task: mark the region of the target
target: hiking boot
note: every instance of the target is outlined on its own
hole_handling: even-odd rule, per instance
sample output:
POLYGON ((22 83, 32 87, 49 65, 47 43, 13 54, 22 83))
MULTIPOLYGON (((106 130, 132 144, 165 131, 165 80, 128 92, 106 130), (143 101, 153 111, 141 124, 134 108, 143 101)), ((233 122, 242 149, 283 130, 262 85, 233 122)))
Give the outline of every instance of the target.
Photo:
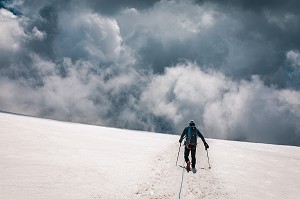
POLYGON ((193 173, 197 173, 195 172, 197 171, 195 167, 193 167, 192 170, 193 173))
POLYGON ((188 161, 187 164, 186 168, 188 172, 191 170, 190 165, 190 161, 188 161))

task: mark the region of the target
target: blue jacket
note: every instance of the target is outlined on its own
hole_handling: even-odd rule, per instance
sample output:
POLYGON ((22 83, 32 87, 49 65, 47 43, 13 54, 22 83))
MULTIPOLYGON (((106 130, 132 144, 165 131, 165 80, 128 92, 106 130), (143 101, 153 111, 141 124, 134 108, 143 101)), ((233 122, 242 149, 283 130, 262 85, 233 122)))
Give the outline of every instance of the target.
POLYGON ((198 135, 201 139, 202 140, 205 147, 205 148, 209 148, 207 147, 208 145, 205 140, 203 136, 199 130, 196 127, 192 126, 194 127, 189 126, 189 127, 185 127, 185 128, 182 133, 179 141, 181 143, 184 138, 186 138, 186 142, 189 143, 189 140, 187 140, 189 136, 188 135, 189 131, 191 135, 191 132, 196 130, 196 135, 198 135), (190 131, 189 130, 190 127, 190 131))

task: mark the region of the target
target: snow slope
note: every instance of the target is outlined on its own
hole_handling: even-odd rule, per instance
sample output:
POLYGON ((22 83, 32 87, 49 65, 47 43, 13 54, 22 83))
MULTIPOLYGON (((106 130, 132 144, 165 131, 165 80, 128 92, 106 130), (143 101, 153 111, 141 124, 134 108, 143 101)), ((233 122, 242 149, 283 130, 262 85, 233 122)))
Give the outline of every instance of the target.
MULTIPOLYGON (((208 169, 207 157, 200 140, 197 152, 197 174, 187 173, 180 168, 175 166, 179 144, 178 143, 179 136, 126 130, 71 123, 35 118, 4 113, 0 113, 0 198, 6 199, 17 198, 86 198, 178 198, 181 180, 183 174, 182 198, 300 198, 300 148, 296 147, 237 142, 207 139, 210 146, 209 155, 212 168, 208 169)), ((178 163, 183 165, 183 149, 182 146, 178 163)))

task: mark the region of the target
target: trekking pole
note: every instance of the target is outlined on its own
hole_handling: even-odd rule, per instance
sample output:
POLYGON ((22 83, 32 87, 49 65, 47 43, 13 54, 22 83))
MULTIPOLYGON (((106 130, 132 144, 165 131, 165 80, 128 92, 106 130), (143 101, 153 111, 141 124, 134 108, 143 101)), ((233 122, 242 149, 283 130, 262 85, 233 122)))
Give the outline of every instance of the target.
POLYGON ((208 154, 208 150, 206 149, 208 161, 209 167, 210 170, 211 168, 211 167, 208 154))
MULTIPOLYGON (((178 199, 180 199, 181 195, 182 188, 184 175, 184 167, 182 170, 182 174, 181 181, 180 190, 178 195, 178 199)), ((184 163, 184 162, 183 161, 183 163, 184 163)))
POLYGON ((181 146, 181 142, 179 148, 178 153, 178 154, 176 162, 176 167, 177 165, 178 159, 180 151, 181 146))

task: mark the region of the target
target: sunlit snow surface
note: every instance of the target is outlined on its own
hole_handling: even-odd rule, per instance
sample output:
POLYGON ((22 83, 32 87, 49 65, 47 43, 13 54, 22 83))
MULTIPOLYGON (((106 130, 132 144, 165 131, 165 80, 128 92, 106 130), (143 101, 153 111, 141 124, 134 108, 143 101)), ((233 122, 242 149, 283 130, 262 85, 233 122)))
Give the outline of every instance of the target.
MULTIPOLYGON (((71 123, 29 117, 4 113, 0 113, 0 199, 20 198, 24 199, 29 198, 79 198, 91 199, 106 198, 178 198, 183 168, 175 166, 179 145, 178 140, 180 136, 126 130, 71 123)), ((298 147, 260 144, 206 139, 210 146, 208 153, 212 168, 208 169, 207 155, 199 138, 197 153, 197 174, 184 172, 181 198, 289 198, 293 199, 300 198, 300 148, 298 147)), ((178 164, 183 165, 183 147, 181 147, 178 164)), ((180 129, 175 133, 180 133, 180 129)))

